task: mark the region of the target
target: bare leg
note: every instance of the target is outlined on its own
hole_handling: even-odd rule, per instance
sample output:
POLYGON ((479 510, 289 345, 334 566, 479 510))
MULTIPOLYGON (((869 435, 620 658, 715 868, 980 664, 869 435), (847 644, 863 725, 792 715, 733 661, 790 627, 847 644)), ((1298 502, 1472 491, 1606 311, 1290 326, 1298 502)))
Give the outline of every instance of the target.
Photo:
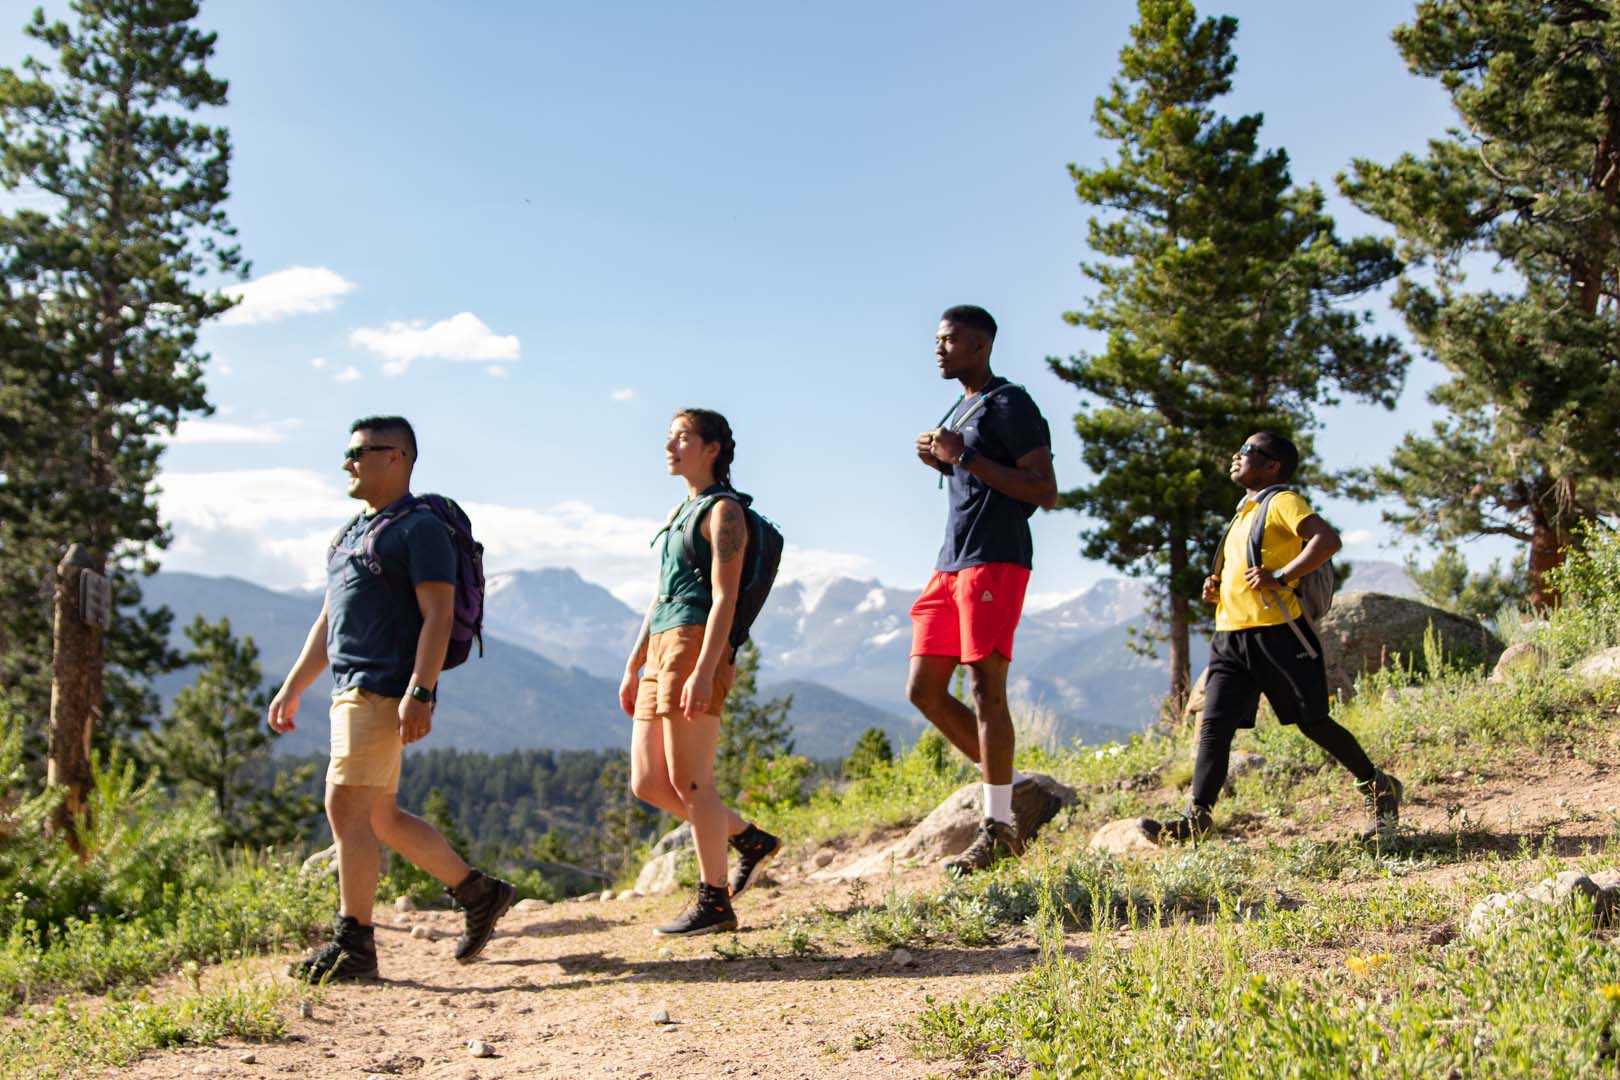
POLYGON ((1015 735, 1007 701, 1006 682, 1010 660, 994 652, 982 659, 969 664, 971 689, 974 700, 977 724, 976 736, 980 749, 981 776, 985 784, 1005 785, 1012 782, 1015 735))
POLYGON ((684 804, 684 817, 691 823, 702 882, 722 889, 727 883, 727 838, 744 827, 741 818, 724 804, 715 787, 713 773, 720 719, 716 714, 691 719, 676 715, 661 718, 669 782, 684 804))
POLYGON ((393 793, 383 792, 371 805, 371 826, 379 839, 410 862, 430 874, 447 887, 455 887, 465 881, 472 869, 451 847, 442 835, 428 822, 398 807, 393 793))
POLYGON ((327 784, 325 800, 327 815, 332 828, 337 851, 340 900, 339 914, 353 918, 363 925, 371 925, 376 888, 380 872, 380 855, 377 838, 370 823, 370 806, 375 796, 387 794, 381 787, 327 784))
MULTIPOLYGON (((663 720, 649 722, 637 721, 633 731, 631 749, 631 791, 637 798, 683 821, 689 820, 687 806, 670 780, 670 768, 665 749, 663 720)), ((747 822, 728 806, 727 837, 734 836, 746 830, 747 822)))
POLYGON ((954 697, 950 691, 950 682, 958 663, 955 658, 940 656, 912 656, 906 695, 912 704, 955 746, 972 761, 979 762, 981 758, 979 724, 972 710, 954 697))

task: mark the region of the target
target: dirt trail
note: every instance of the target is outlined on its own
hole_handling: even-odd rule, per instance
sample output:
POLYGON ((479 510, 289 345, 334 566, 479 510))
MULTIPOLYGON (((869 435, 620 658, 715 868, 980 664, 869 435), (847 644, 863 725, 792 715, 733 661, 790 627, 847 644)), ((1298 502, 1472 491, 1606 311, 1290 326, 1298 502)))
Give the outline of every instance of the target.
MULTIPOLYGON (((776 868, 774 882, 739 900, 740 935, 674 941, 653 937, 652 927, 678 911, 682 897, 563 904, 511 912, 479 962, 464 967, 450 960, 451 941, 411 938, 412 927, 429 926, 453 937, 460 917, 448 912, 379 912, 377 937, 383 982, 331 988, 309 1018, 294 1018, 290 1040, 269 1045, 229 1044, 152 1055, 117 1076, 139 1078, 303 1076, 323 1080, 387 1077, 480 1080, 502 1077, 665 1078, 688 1076, 900 1079, 952 1074, 954 1062, 918 1060, 903 1030, 933 1000, 983 999, 1004 988, 1036 961, 1027 938, 982 948, 914 948, 914 966, 898 966, 889 950, 858 948, 809 957, 769 955, 784 952, 777 921, 784 914, 850 907, 849 885, 809 881, 813 858, 776 868), (492 1044, 498 1056, 475 1060, 466 1046, 474 1038, 492 1044), (237 1060, 247 1050, 257 1057, 252 1065, 237 1060), (661 1009, 674 1023, 654 1022, 661 1009)), ((1526 838, 1537 845, 1554 826, 1559 855, 1572 856, 1602 847, 1620 811, 1620 774, 1571 756, 1556 755, 1503 764, 1498 775, 1452 777, 1410 787, 1404 821, 1419 834, 1454 836, 1463 806, 1471 833, 1489 832, 1488 850, 1515 851, 1526 838)), ((1338 836, 1360 808, 1348 790, 1319 805, 1298 807, 1300 822, 1229 818, 1224 842, 1243 844, 1288 835, 1338 836)), ((867 888, 868 903, 891 886, 905 892, 934 885, 937 871, 917 868, 867 888)), ((1471 861, 1438 865, 1420 875, 1438 884, 1479 865, 1471 861)), ((253 971, 278 972, 291 956, 255 961, 253 971)), ((848 849, 837 857, 841 866, 862 853, 848 849)))
MULTIPOLYGON (((1006 942, 987 948, 914 948, 912 966, 898 966, 889 950, 846 950, 835 956, 756 956, 749 952, 781 952, 776 922, 780 913, 849 906, 848 885, 805 882, 807 865, 778 870, 777 883, 739 899, 738 958, 722 959, 716 948, 732 953, 731 935, 684 940, 656 939, 651 929, 677 912, 685 896, 554 905, 509 913, 479 962, 461 966, 450 959, 451 940, 430 942, 409 936, 413 926, 429 926, 454 936, 460 917, 450 912, 377 913, 380 983, 329 988, 311 1016, 292 1020, 292 1040, 268 1045, 230 1043, 151 1056, 116 1074, 133 1078, 296 1075, 320 1080, 374 1076, 464 1080, 504 1077, 673 1077, 685 1075, 788 1078, 919 1078, 950 1071, 950 1063, 919 1061, 898 1029, 935 1000, 948 1001, 994 994, 1031 966, 1036 958, 1026 944, 1006 942), (470 1039, 491 1043, 498 1056, 474 1060, 467 1049, 470 1039), (257 1058, 252 1065, 237 1060, 247 1050, 257 1058), (674 1023, 654 1023, 661 1008, 674 1023)), ((911 871, 894 882, 904 891, 935 881, 935 872, 911 871)), ((290 956, 255 963, 266 972, 281 970, 290 956)))

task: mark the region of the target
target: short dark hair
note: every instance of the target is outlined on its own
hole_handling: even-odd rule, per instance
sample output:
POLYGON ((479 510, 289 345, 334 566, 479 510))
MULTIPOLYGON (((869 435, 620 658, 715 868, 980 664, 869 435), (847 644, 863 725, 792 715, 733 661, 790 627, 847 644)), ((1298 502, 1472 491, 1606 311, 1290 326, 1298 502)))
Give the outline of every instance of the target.
POLYGON ((357 419, 350 427, 350 434, 364 430, 397 437, 404 442, 407 453, 407 463, 413 464, 417 456, 417 444, 413 427, 403 416, 373 416, 357 419))
POLYGON ((997 333, 997 323, 988 311, 981 307, 973 305, 958 305, 946 309, 941 316, 941 321, 948 321, 960 326, 968 327, 982 331, 993 340, 997 333))
POLYGON ((1254 435, 1251 440, 1260 443, 1263 451, 1280 465, 1279 479, 1283 482, 1291 481, 1298 469, 1300 460, 1299 450, 1293 442, 1281 435, 1270 431, 1262 431, 1254 435))

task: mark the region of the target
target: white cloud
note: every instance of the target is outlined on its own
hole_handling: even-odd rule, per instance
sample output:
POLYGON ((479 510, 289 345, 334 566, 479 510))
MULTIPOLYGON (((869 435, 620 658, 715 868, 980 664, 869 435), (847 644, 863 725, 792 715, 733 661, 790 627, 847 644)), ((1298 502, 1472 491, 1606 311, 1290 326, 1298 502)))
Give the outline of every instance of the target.
POLYGON ((296 266, 276 271, 244 284, 225 287, 221 292, 240 298, 240 302, 221 317, 220 322, 225 325, 247 325, 277 320, 291 316, 329 311, 336 308, 341 297, 354 290, 356 286, 329 268, 296 266))
POLYGON ((253 425, 211 420, 184 419, 180 422, 171 443, 176 445, 234 443, 280 443, 286 441, 285 429, 299 425, 290 422, 268 425, 253 425))
POLYGON ((327 361, 325 357, 318 356, 310 358, 309 363, 312 368, 319 370, 326 367, 327 361))
POLYGON ((352 365, 350 365, 337 372, 333 377, 335 382, 342 383, 350 383, 358 381, 362 378, 362 374, 359 369, 352 365))
POLYGON ((495 334, 485 323, 470 312, 463 312, 429 326, 419 322, 391 322, 380 328, 360 328, 351 333, 349 343, 385 359, 384 372, 391 375, 402 374, 414 360, 435 358, 456 362, 516 362, 520 357, 520 343, 516 336, 495 334))
POLYGON ((622 388, 611 391, 610 398, 616 402, 623 402, 631 400, 635 396, 635 392, 633 388, 622 388))
POLYGON ((1344 533, 1342 537, 1344 544, 1348 546, 1363 546, 1373 543, 1376 539, 1376 534, 1370 529, 1353 529, 1344 533))

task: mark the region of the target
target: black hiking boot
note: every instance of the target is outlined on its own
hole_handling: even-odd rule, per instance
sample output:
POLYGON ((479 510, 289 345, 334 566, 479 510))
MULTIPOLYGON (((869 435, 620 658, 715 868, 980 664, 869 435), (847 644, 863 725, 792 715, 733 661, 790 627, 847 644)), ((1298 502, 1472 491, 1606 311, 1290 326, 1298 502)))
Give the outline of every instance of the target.
POLYGON ((1024 848, 1015 823, 1000 822, 991 818, 984 818, 973 841, 968 848, 955 858, 946 862, 943 867, 947 875, 961 877, 986 869, 1005 858, 1020 855, 1024 848))
POLYGON ((303 959, 290 965, 287 973, 292 977, 307 983, 371 981, 379 978, 373 928, 359 924, 353 917, 339 915, 335 920, 333 939, 303 959))
POLYGON ((1373 780, 1357 783, 1357 788, 1362 794, 1368 819, 1360 834, 1362 839, 1376 839, 1383 843, 1393 840, 1398 830, 1399 808, 1403 793, 1403 786, 1398 779, 1376 769, 1373 780))
POLYGON ((512 907, 517 895, 516 887, 510 883, 473 870, 461 884, 448 890, 453 900, 453 906, 464 912, 464 930, 456 943, 454 958, 459 962, 469 962, 483 950, 492 936, 496 922, 512 907))
POLYGON ((731 906, 726 887, 699 883, 696 900, 673 921, 656 928, 655 933, 661 936, 698 936, 712 933, 733 931, 737 929, 738 921, 731 906))
POLYGON ((738 861, 730 876, 729 882, 730 894, 733 898, 740 895, 755 882, 763 868, 782 848, 781 840, 750 823, 744 831, 729 839, 729 845, 739 853, 738 861))
POLYGON ((1149 837, 1159 844, 1192 842, 1196 843, 1206 838, 1212 831, 1212 816, 1209 809, 1191 803, 1186 810, 1161 822, 1153 819, 1142 818, 1142 827, 1149 837))

